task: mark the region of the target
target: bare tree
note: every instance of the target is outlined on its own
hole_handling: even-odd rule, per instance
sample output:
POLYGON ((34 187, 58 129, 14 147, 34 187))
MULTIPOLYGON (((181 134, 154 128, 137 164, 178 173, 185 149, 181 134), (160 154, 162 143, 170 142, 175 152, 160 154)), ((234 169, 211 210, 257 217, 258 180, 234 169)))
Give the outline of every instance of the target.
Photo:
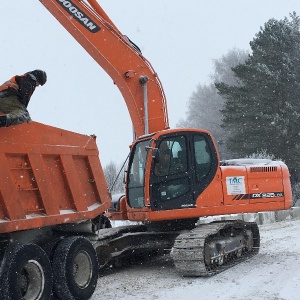
POLYGON ((109 164, 104 167, 104 173, 107 183, 108 186, 112 194, 123 193, 124 191, 124 185, 123 180, 124 174, 121 170, 122 167, 117 167, 116 163, 111 161, 109 164))
POLYGON ((218 59, 213 60, 214 66, 214 73, 210 76, 212 83, 208 85, 198 85, 195 92, 193 92, 189 100, 186 115, 186 119, 181 119, 177 125, 179 127, 192 127, 205 129, 211 132, 217 144, 222 159, 230 158, 230 154, 226 146, 226 142, 227 138, 230 134, 229 130, 224 130, 221 126, 223 117, 221 111, 224 107, 225 99, 218 94, 218 91, 215 87, 214 83, 223 82, 227 82, 233 85, 240 85, 232 70, 233 67, 245 62, 249 55, 247 51, 241 50, 234 48, 225 55, 218 59))
POLYGON ((230 50, 229 50, 227 54, 222 56, 220 59, 215 59, 213 60, 215 73, 210 76, 214 84, 215 83, 223 82, 229 85, 234 86, 240 85, 239 79, 235 76, 233 70, 232 72, 232 68, 236 67, 237 65, 242 64, 247 60, 249 56, 249 52, 244 50, 236 49, 238 48, 234 48, 230 50))

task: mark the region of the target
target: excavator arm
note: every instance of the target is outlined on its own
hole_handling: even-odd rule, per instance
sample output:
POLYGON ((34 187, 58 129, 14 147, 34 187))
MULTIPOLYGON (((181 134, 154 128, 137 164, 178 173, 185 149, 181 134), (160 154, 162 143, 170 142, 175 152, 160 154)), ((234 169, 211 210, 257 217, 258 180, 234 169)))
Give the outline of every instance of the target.
MULTIPOLYGON (((96 0, 39 0, 49 11, 69 32, 106 72, 112 79, 119 89, 126 103, 133 125, 136 137, 146 134, 155 132, 169 128, 166 100, 162 85, 155 71, 147 59, 143 56, 138 47, 131 42, 126 36, 122 35, 117 28, 103 10, 96 0)), ((109 99, 101 99, 101 95, 99 95, 100 101, 106 101, 109 99)))

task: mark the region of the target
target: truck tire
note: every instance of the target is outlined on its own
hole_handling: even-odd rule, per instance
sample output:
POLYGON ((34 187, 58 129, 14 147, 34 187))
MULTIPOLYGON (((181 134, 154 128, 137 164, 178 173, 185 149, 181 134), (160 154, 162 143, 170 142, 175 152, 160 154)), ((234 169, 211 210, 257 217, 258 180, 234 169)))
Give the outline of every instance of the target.
POLYGON ((77 236, 78 237, 70 237, 63 240, 58 244, 54 254, 52 263, 54 279, 54 290, 57 297, 62 300, 82 300, 89 299, 93 294, 97 285, 98 273, 98 261, 96 252, 91 243, 85 238, 77 236))
POLYGON ((52 238, 51 240, 39 246, 44 250, 47 255, 49 259, 51 264, 52 264, 54 253, 57 246, 61 240, 61 238, 52 238))
POLYGON ((35 244, 12 244, 7 247, 1 268, 1 288, 0 293, 1 299, 6 300, 49 300, 51 295, 53 280, 51 264, 46 254, 41 247, 35 244))

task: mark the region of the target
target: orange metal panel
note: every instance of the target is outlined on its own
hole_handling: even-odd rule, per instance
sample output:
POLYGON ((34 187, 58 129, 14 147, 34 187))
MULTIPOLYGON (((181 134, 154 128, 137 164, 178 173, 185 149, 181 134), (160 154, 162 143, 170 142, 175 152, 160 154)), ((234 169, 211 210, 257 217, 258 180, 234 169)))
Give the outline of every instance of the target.
POLYGON ((110 206, 111 201, 99 159, 95 138, 79 134, 53 127, 34 122, 30 124, 24 124, 13 127, 0 128, 0 160, 1 164, 0 181, 0 233, 21 230, 70 222, 75 222, 95 217, 107 210, 110 206))
POLYGON ((47 183, 47 185, 51 191, 51 198, 54 199, 56 205, 55 205, 58 210, 58 212, 62 210, 71 210, 75 211, 76 209, 75 205, 72 201, 72 196, 70 192, 68 184, 67 184, 61 160, 59 155, 42 155, 45 162, 47 171, 47 176, 46 181, 44 177, 44 179, 47 183))
POLYGON ((5 154, 0 152, 0 161, 1 165, 0 180, 1 204, 1 211, 0 215, 5 219, 21 219, 25 218, 25 214, 19 197, 18 188, 15 184, 13 175, 11 173, 10 167, 5 154))
POLYGON ((97 156, 91 155, 90 154, 87 158, 90 167, 91 177, 94 181, 95 188, 95 192, 94 196, 98 199, 100 199, 103 204, 107 201, 107 207, 110 207, 111 203, 111 199, 108 195, 108 188, 106 182, 105 176, 100 162, 97 156))
MULTIPOLYGON (((72 206, 74 205, 76 209, 76 211, 83 211, 87 210, 87 206, 85 202, 86 195, 84 193, 81 187, 81 184, 77 173, 75 168, 73 159, 71 156, 65 155, 60 155, 60 157, 62 164, 64 176, 64 181, 67 186, 66 187, 70 192, 72 206)), ((87 181, 90 178, 86 178, 87 181)))
POLYGON ((274 195, 274 191, 276 194, 276 202, 285 200, 284 194, 282 193, 284 189, 283 182, 282 170, 280 166, 273 166, 267 167, 264 166, 260 167, 247 167, 248 173, 248 184, 249 192, 258 198, 253 198, 251 201, 252 204, 266 202, 272 202, 274 195), (260 197, 261 193, 265 193, 265 197, 260 197), (283 196, 277 196, 281 194, 283 196))
POLYGON ((224 205, 223 188, 222 183, 222 179, 220 170, 218 170, 216 175, 212 182, 209 185, 198 197, 196 203, 197 208, 201 208, 205 207, 209 209, 214 209, 214 207, 224 205))
POLYGON ((30 163, 27 155, 23 154, 7 154, 6 158, 10 166, 10 170, 14 180, 19 195, 20 203, 26 215, 33 214, 44 214, 45 212, 39 189, 38 189, 35 177, 34 177, 30 163))
POLYGON ((42 196, 40 196, 43 203, 44 210, 46 215, 54 215, 59 213, 58 200, 52 195, 51 191, 53 188, 50 183, 49 179, 53 175, 48 173, 45 163, 41 154, 30 154, 29 157, 30 164, 32 167, 33 178, 42 196))
MULTIPOLYGON (((76 170, 76 173, 78 177, 80 186, 84 196, 86 208, 92 205, 98 201, 99 197, 99 195, 96 186, 94 177, 91 171, 91 166, 87 157, 85 156, 73 156, 74 166, 76 170)), ((105 177, 104 180, 105 182, 105 177)))

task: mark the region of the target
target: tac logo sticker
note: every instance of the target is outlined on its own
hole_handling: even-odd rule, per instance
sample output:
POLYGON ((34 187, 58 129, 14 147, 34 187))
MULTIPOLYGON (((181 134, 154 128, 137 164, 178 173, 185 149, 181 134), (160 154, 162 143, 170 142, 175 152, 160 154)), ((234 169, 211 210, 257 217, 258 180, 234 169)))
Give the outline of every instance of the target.
POLYGON ((246 193, 245 182, 245 177, 243 176, 235 176, 233 177, 226 177, 226 181, 227 193, 229 195, 241 194, 245 194, 246 193))

